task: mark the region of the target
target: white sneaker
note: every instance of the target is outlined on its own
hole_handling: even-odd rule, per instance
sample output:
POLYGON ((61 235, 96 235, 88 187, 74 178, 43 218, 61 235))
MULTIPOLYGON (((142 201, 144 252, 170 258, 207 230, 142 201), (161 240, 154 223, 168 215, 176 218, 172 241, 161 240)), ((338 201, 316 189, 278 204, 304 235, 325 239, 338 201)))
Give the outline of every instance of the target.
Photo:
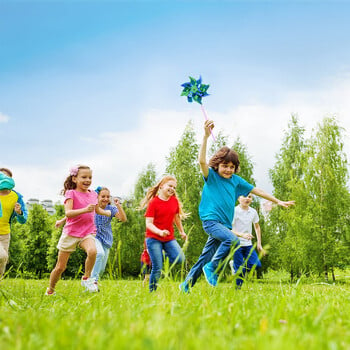
POLYGON ((56 292, 54 291, 50 291, 50 287, 49 289, 48 287, 45 293, 45 296, 52 296, 56 295, 56 292))
POLYGON ((85 291, 92 292, 90 293, 98 292, 98 287, 95 283, 95 280, 93 278, 83 279, 82 277, 81 284, 85 289, 85 291))

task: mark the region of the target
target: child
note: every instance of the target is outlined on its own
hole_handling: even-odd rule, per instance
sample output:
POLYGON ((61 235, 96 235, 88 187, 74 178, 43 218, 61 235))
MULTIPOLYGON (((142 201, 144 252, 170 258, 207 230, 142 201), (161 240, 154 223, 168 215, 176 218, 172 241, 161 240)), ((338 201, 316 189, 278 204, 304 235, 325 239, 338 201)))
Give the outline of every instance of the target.
POLYGON ((253 224, 257 239, 257 248, 258 252, 264 254, 264 251, 261 244, 261 231, 259 223, 259 217, 257 211, 250 206, 254 196, 250 193, 247 197, 241 196, 238 198, 240 204, 235 208, 235 214, 232 225, 233 227, 232 231, 238 236, 240 237, 240 247, 234 252, 234 271, 239 272, 239 276, 236 280, 236 287, 239 289, 243 283, 243 279, 239 277, 243 277, 254 267, 259 268, 261 267, 261 263, 257 254, 252 245, 252 228, 253 224), (243 235, 248 234, 248 238, 243 235))
POLYGON ((246 196, 251 192, 259 196, 274 202, 284 207, 288 207, 294 204, 295 201, 283 202, 259 189, 256 188, 235 174, 239 169, 239 161, 238 154, 234 151, 227 147, 223 147, 217 151, 207 165, 206 158, 207 141, 214 126, 213 120, 206 120, 204 127, 205 132, 199 155, 199 162, 202 174, 205 182, 199 207, 199 214, 205 231, 209 237, 197 262, 192 268, 188 274, 184 282, 179 285, 180 290, 186 293, 189 293, 189 287, 194 285, 203 270, 207 282, 212 286, 216 286, 218 277, 217 273, 224 260, 229 253, 232 246, 238 246, 239 240, 231 231, 235 205, 237 198, 241 195, 246 196))
POLYGON ((157 290, 157 283, 160 277, 163 264, 163 260, 162 251, 164 250, 168 257, 171 263, 175 262, 182 263, 185 258, 181 249, 174 236, 174 229, 173 224, 174 222, 182 238, 186 241, 187 237, 183 229, 181 218, 185 215, 182 210, 181 205, 176 195, 175 189, 177 184, 176 179, 172 176, 166 176, 153 187, 149 189, 145 197, 141 203, 141 209, 148 207, 145 214, 146 220, 146 244, 151 259, 152 267, 149 285, 150 292, 157 290))
POLYGON ((27 220, 27 212, 25 204, 24 204, 22 195, 13 190, 15 183, 12 177, 12 172, 6 168, 0 168, 0 278, 3 277, 8 259, 8 255, 10 240, 10 226, 15 218, 20 224, 24 224, 27 220))
POLYGON ((141 273, 143 277, 143 281, 142 285, 145 286, 148 282, 150 277, 151 267, 151 260, 148 252, 146 242, 146 238, 144 241, 144 249, 141 255, 141 273))
POLYGON ((65 271, 70 254, 79 246, 88 254, 85 263, 85 273, 80 284, 88 291, 93 292, 99 291, 90 275, 96 259, 96 248, 94 235, 96 231, 94 223, 94 213, 107 216, 111 216, 111 211, 101 209, 98 205, 97 192, 89 190, 92 179, 92 170, 87 166, 80 165, 70 170, 70 174, 64 182, 64 188, 62 192, 65 196, 65 214, 67 219, 60 239, 57 246, 59 250, 57 263, 50 276, 50 286, 47 288, 46 295, 55 295, 55 287, 63 272, 65 271))
POLYGON ((111 217, 106 217, 96 213, 95 216, 95 222, 97 231, 95 240, 97 253, 95 265, 94 265, 91 276, 97 285, 100 276, 102 276, 106 266, 109 254, 110 249, 113 243, 113 235, 112 231, 111 222, 114 217, 118 219, 123 222, 127 221, 126 215, 120 203, 118 198, 114 198, 115 206, 112 206, 110 201, 111 197, 110 192, 107 187, 99 187, 95 190, 98 194, 98 204, 102 209, 111 211, 111 217))

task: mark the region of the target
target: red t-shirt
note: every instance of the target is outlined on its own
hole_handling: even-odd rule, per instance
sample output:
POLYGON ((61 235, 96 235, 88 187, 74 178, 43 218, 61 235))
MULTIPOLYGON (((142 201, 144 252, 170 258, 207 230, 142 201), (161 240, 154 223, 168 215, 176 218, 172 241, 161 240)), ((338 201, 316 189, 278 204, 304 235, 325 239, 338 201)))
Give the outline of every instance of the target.
POLYGON ((153 224, 158 228, 162 230, 166 229, 171 233, 164 237, 159 236, 146 228, 146 238, 153 238, 165 242, 175 239, 174 233, 174 229, 173 224, 175 215, 179 213, 179 204, 177 199, 175 196, 171 196, 167 201, 162 200, 156 195, 149 203, 144 217, 153 217, 153 224))

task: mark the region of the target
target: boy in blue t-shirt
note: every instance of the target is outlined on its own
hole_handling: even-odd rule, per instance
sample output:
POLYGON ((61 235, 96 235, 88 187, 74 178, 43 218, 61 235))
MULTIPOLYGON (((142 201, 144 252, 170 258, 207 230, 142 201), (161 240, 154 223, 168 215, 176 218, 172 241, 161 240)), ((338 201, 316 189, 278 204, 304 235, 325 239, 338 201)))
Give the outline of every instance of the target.
POLYGON ((201 170, 205 183, 203 188, 202 197, 199 207, 199 214, 202 221, 203 228, 209 237, 197 262, 191 269, 184 282, 179 285, 180 290, 186 293, 189 292, 189 288, 193 287, 203 270, 206 279, 209 284, 215 287, 217 284, 218 274, 221 264, 230 252, 231 246, 239 246, 239 240, 235 234, 231 231, 234 214, 235 203, 240 195, 246 196, 251 193, 271 201, 283 207, 287 207, 294 205, 294 201, 283 202, 260 189, 256 188, 237 175, 240 165, 238 154, 233 150, 228 147, 223 147, 217 151, 211 159, 208 164, 206 160, 207 141, 214 126, 213 120, 206 120, 204 127, 205 132, 201 146, 198 158, 201 170))

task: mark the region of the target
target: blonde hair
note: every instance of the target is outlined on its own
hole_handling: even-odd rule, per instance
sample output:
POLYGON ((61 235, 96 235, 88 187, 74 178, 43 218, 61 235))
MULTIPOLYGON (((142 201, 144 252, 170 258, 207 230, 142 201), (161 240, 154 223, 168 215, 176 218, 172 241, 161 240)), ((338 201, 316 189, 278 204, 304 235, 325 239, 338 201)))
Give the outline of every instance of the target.
MULTIPOLYGON (((147 207, 149 203, 158 193, 161 186, 170 181, 174 181, 177 182, 176 178, 175 177, 170 175, 166 175, 154 186, 149 188, 147 192, 145 197, 141 200, 139 208, 137 208, 141 210, 147 207)), ((179 205, 179 214, 181 219, 185 219, 190 215, 186 213, 185 213, 182 208, 182 204, 179 199, 177 195, 176 190, 174 195, 178 201, 179 205)))

